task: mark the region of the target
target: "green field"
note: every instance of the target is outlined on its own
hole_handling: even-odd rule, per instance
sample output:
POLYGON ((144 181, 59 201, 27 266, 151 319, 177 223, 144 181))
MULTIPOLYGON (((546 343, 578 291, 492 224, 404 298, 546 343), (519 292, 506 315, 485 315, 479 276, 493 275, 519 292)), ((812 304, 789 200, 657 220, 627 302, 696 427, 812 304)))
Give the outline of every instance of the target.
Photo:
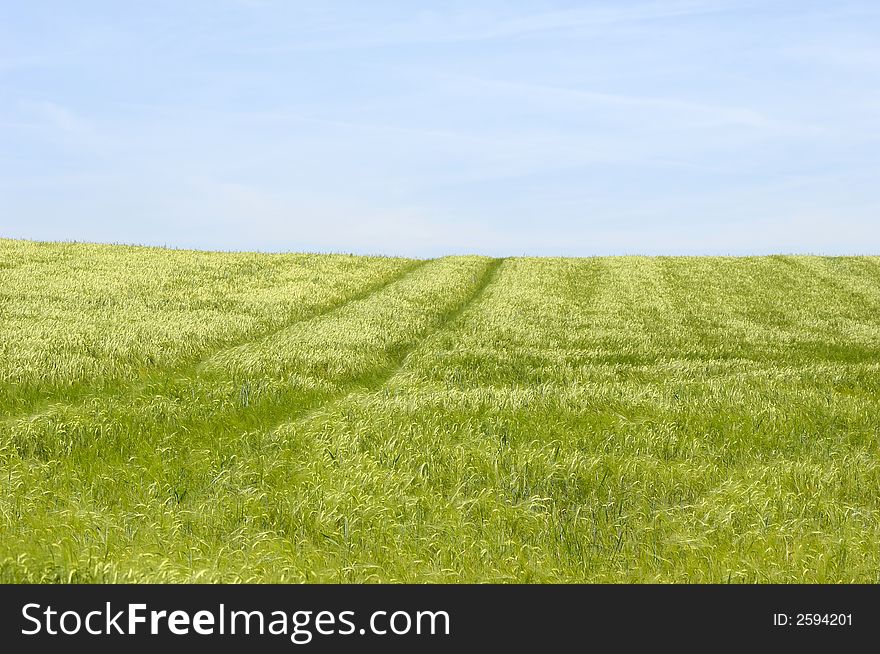
POLYGON ((880 582, 880 258, 785 256, 740 258, 622 257, 576 259, 455 257, 432 260, 326 255, 208 253, 135 247, 0 241, 0 582, 326 581, 331 582, 880 582))

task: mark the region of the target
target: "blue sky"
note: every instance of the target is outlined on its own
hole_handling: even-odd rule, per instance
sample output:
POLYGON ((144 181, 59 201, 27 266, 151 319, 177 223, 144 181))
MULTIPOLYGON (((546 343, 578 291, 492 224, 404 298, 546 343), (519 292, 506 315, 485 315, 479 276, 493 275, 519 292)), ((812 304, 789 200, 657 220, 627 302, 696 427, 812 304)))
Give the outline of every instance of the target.
POLYGON ((0 1, 0 235, 37 239, 140 243, 211 249, 337 251, 425 256, 469 252, 504 255, 827 253, 880 253, 880 3, 788 1, 448 2, 40 2, 0 1))

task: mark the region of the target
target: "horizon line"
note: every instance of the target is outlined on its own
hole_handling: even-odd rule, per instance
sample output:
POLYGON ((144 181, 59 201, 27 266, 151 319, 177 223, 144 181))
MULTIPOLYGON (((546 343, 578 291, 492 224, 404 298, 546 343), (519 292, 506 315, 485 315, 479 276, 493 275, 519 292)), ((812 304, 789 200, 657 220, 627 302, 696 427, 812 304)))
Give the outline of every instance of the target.
POLYGON ((161 244, 139 243, 116 241, 97 241, 72 239, 46 240, 4 236, 0 233, 0 242, 7 241, 40 245, 70 245, 97 246, 187 252, 206 254, 229 254, 282 256, 286 255, 343 256, 421 260, 426 261, 448 257, 484 257, 495 260, 518 259, 582 259, 605 258, 719 258, 730 259, 788 257, 851 258, 880 257, 880 252, 866 253, 825 254, 820 252, 777 251, 757 253, 737 254, 720 254, 714 253, 688 254, 627 252, 608 254, 558 255, 548 254, 512 254, 497 256, 479 252, 452 252, 435 256, 412 256, 401 254, 372 253, 366 252, 361 253, 341 250, 305 250, 283 249, 275 250, 204 248, 161 244))

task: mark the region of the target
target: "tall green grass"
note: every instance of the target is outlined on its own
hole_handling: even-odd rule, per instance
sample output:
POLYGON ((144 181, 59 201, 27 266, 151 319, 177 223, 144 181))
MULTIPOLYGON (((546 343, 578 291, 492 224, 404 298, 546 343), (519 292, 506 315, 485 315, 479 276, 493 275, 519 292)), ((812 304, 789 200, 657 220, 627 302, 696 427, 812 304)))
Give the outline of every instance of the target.
POLYGON ((7 582, 193 581, 850 582, 880 582, 880 259, 865 257, 494 259, 456 256, 430 261, 341 256, 226 254, 0 240, 0 580, 7 582))

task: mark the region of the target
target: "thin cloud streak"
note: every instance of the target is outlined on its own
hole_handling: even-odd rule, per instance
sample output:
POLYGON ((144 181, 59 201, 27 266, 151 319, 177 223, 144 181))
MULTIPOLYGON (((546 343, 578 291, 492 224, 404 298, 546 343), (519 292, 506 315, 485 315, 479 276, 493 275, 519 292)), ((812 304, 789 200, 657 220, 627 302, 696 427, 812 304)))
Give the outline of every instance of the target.
POLYGON ((692 1, 688 2, 660 2, 644 3, 631 7, 600 7, 562 10, 531 14, 523 17, 509 17, 505 14, 481 12, 475 11, 461 15, 458 20, 443 20, 443 14, 432 14, 433 21, 415 19, 382 25, 383 36, 363 38, 362 34, 377 31, 374 24, 368 21, 346 24, 348 32, 334 35, 333 23, 324 26, 328 33, 320 40, 243 49, 239 51, 254 54, 272 54, 364 49, 403 46, 469 43, 563 34, 573 35, 582 34, 584 29, 601 30, 615 25, 644 23, 659 20, 719 13, 744 9, 748 2, 692 1))

